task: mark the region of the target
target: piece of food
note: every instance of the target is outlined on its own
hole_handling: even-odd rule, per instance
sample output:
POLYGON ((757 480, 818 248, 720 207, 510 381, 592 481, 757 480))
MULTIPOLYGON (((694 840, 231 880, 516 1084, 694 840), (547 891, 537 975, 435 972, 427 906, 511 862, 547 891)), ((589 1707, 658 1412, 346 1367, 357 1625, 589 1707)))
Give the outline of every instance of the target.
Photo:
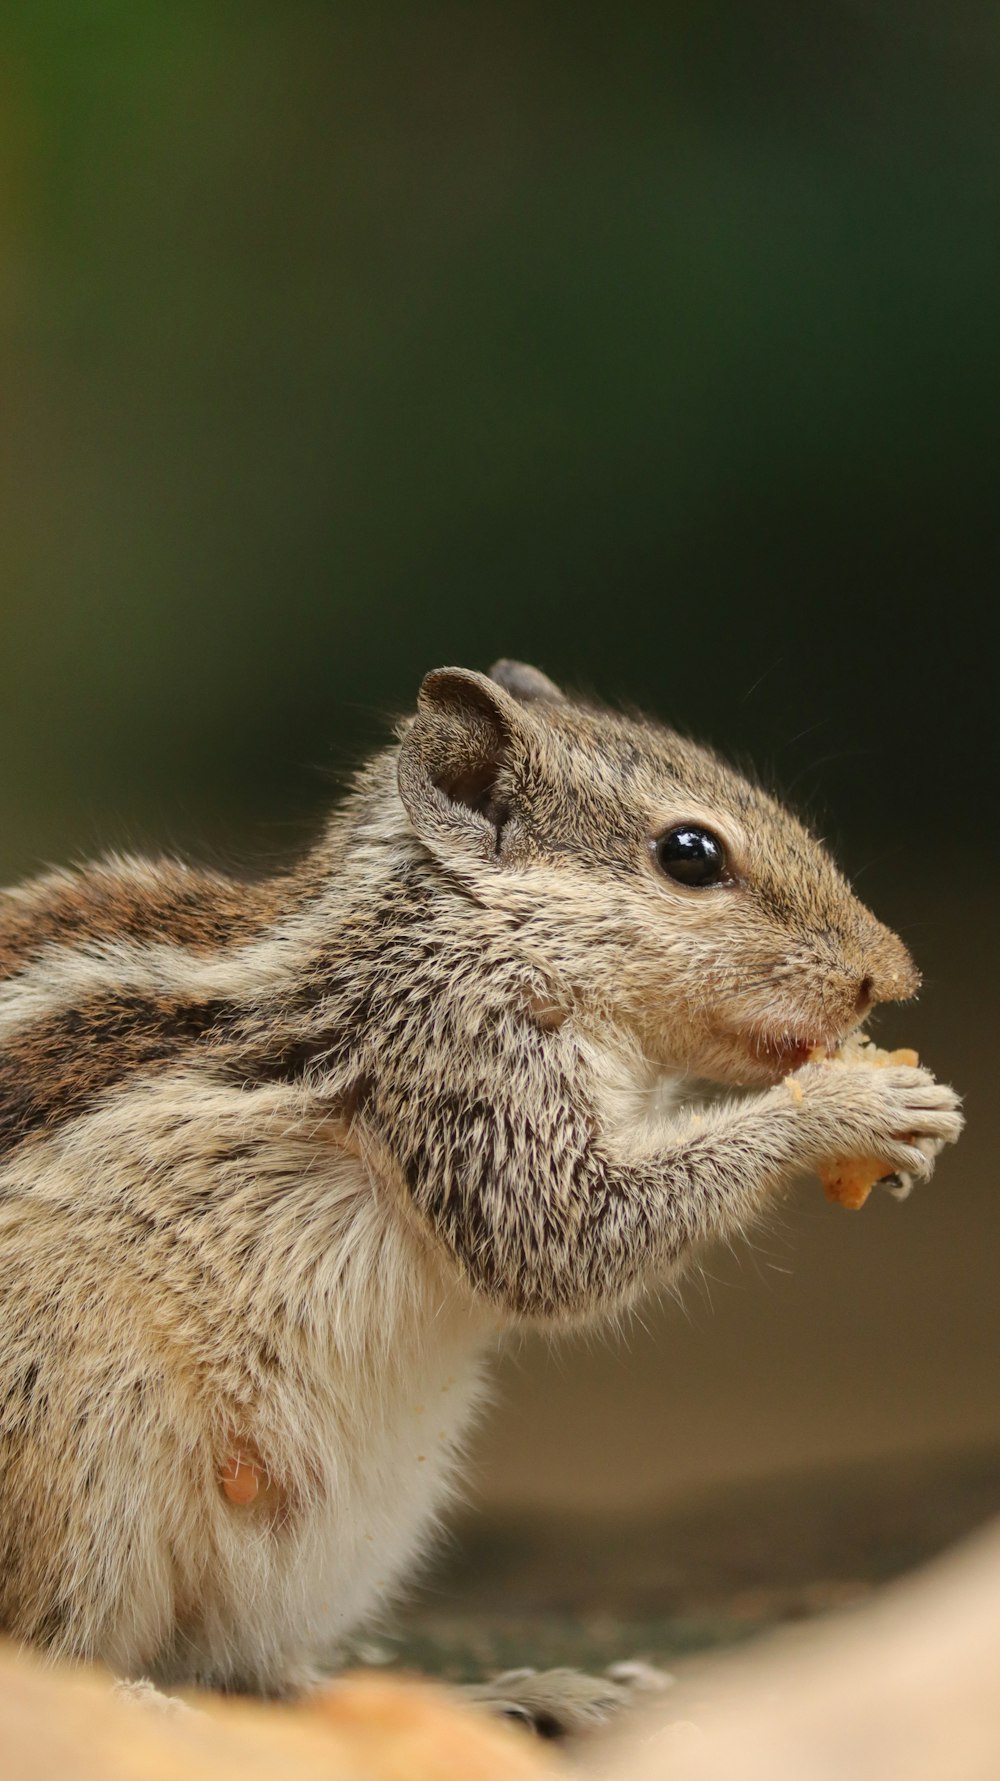
POLYGON ((888 1051, 881 1049, 864 1033, 854 1032, 832 1053, 821 1047, 814 1047, 810 1055, 810 1061, 824 1060, 845 1065, 863 1064, 873 1067, 903 1066, 919 1067, 919 1056, 913 1049, 905 1048, 888 1051))
MULTIPOLYGON (((880 1182, 892 1182, 893 1174, 886 1172, 884 1163, 871 1158, 836 1158, 818 1172, 827 1198, 848 1210, 857 1210, 864 1206, 874 1186, 880 1182)), ((826 1061, 840 1066, 882 1068, 895 1065, 915 1067, 920 1063, 917 1053, 908 1047, 886 1052, 878 1047, 863 1033, 854 1033, 833 1053, 822 1047, 815 1047, 809 1061, 826 1061)), ((792 1077, 788 1083, 795 1099, 802 1095, 801 1085, 792 1077), (797 1087, 799 1096, 793 1093, 797 1087)))
POLYGON ((877 1181, 891 1179, 884 1174, 884 1165, 868 1158, 854 1159, 838 1159, 820 1171, 820 1178, 827 1198, 848 1210, 857 1210, 863 1207, 877 1181))

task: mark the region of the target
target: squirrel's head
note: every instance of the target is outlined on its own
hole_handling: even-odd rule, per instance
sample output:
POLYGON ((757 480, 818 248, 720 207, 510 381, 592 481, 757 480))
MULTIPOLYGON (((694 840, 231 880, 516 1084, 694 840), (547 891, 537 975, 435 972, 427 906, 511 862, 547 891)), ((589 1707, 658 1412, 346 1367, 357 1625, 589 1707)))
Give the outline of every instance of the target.
POLYGON ((772 1080, 799 1064, 814 1045, 835 1045, 879 1002, 906 999, 920 982, 905 946, 859 902, 819 841, 784 806, 712 753, 654 722, 571 700, 534 668, 502 660, 486 676, 458 668, 437 669, 422 682, 416 715, 403 729, 398 765, 398 791, 419 840, 483 911, 484 937, 517 931, 519 953, 554 994, 555 1006, 627 1029, 657 1064, 714 1080, 747 1084, 772 1080))

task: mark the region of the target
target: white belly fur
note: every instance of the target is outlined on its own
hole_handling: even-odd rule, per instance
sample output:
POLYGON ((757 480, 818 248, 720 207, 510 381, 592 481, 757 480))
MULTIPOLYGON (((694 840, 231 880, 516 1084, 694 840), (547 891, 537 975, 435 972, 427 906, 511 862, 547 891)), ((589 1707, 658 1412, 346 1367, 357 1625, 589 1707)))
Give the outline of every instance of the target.
POLYGON ((315 1122, 289 1117, 279 1091, 205 1090, 179 1074, 79 1120, 65 1140, 37 1145, 12 1174, 7 1241, 18 1262, 19 1303, 59 1356, 59 1390, 22 1463, 27 1511, 49 1521, 36 1540, 64 1549, 59 1575, 87 1609, 70 1651, 95 1657, 120 1675, 283 1693, 335 1656, 337 1644, 376 1616, 424 1555, 453 1483, 461 1443, 480 1395, 483 1353, 495 1339, 496 1320, 412 1222, 404 1199, 335 1143, 314 1141, 315 1122), (185 1242, 168 1234, 202 1175, 201 1157, 221 1142, 254 1143, 254 1174, 211 1180, 224 1211, 185 1242), (230 1430, 253 1442, 268 1478, 282 1480, 289 1512, 280 1517, 228 1502, 220 1484, 230 1430), (154 1139, 163 1169, 152 1188, 169 1237, 154 1254, 132 1248, 107 1186, 109 1168, 138 1198, 154 1139), (74 1437, 76 1408, 97 1401, 106 1407, 74 1437), (141 1378, 147 1396, 136 1412, 128 1388, 141 1378), (267 1366, 254 1362, 263 1340, 271 1351, 267 1366))
POLYGON ((211 1683, 278 1692, 312 1679, 318 1670, 335 1664, 344 1640, 374 1619, 410 1576, 427 1549, 438 1517, 453 1491, 456 1460, 479 1394, 481 1363, 466 1341, 444 1345, 411 1370, 407 1400, 383 1405, 378 1420, 347 1431, 332 1408, 325 1430, 313 1414, 312 1438, 324 1456, 324 1486, 291 1525, 277 1531, 254 1520, 253 1511, 214 1501, 211 1578, 203 1574, 197 1613, 150 1667, 155 1680, 173 1684, 195 1678, 211 1683))

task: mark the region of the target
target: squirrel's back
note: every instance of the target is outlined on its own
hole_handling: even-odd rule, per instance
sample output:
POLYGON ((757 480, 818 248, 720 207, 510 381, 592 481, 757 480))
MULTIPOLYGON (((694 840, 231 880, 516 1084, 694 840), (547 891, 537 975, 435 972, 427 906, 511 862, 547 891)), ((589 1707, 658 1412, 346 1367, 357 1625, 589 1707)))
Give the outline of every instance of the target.
POLYGON ((46 874, 0 893, 0 1150, 7 1149, 52 1121, 68 1119, 130 1071, 170 1059, 209 1029, 219 1009, 218 962, 262 936, 284 906, 280 880, 246 883, 175 861, 128 857, 46 874))
POLYGON ((112 940, 139 942, 170 940, 173 944, 204 953, 251 936, 279 913, 280 889, 273 879, 250 884, 169 858, 151 860, 132 856, 111 858, 82 868, 51 871, 0 893, 0 981, 21 970, 49 946, 70 946, 112 940))

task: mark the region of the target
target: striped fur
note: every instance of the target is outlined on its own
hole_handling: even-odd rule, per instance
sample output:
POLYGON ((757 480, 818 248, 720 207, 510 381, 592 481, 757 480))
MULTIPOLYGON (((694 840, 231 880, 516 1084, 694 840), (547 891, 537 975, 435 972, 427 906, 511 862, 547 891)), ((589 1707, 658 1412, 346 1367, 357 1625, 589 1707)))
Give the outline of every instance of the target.
POLYGON ((175 944, 204 953, 251 936, 281 913, 283 886, 280 881, 264 881, 256 885, 236 883, 220 874, 195 869, 171 858, 154 861, 118 856, 80 870, 53 871, 29 883, 0 893, 0 975, 6 976, 22 968, 47 945, 126 939, 139 942, 159 938, 166 929, 175 944))

